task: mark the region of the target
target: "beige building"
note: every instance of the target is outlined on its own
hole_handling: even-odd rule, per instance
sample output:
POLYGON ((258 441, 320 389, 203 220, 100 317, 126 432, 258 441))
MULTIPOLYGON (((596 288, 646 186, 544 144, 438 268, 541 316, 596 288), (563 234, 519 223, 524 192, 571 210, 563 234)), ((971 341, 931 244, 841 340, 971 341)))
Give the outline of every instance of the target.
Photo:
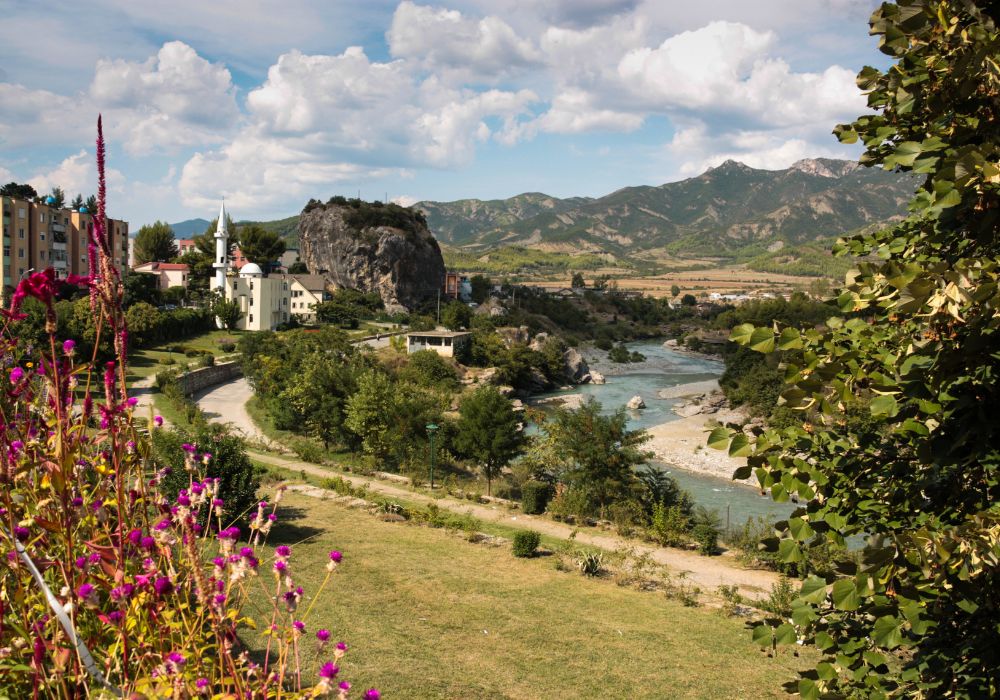
POLYGON ((458 332, 439 330, 407 333, 407 352, 410 354, 424 350, 432 350, 445 357, 457 357, 468 345, 471 338, 471 332, 458 332))
POLYGON ((329 300, 330 296, 326 289, 326 279, 320 275, 281 275, 290 281, 289 288, 291 295, 291 311, 303 324, 312 324, 317 322, 315 308, 316 304, 329 300))
POLYGON ((238 302, 242 317, 237 325, 238 329, 255 331, 272 330, 278 325, 290 319, 290 285, 288 280, 281 277, 264 277, 261 269, 256 263, 246 262, 236 275, 227 275, 225 283, 225 298, 238 302))
MULTIPOLYGON (((63 279, 71 275, 86 275, 90 273, 87 252, 89 236, 93 228, 93 217, 82 207, 80 211, 54 207, 39 201, 32 201, 11 197, 0 197, 0 209, 2 213, 3 249, 3 288, 5 301, 20 279, 30 271, 53 267, 58 277, 63 279)), ((129 247, 128 222, 110 219, 107 222, 108 237, 114 264, 119 271, 127 269, 129 247)))
POLYGON ((188 278, 189 270, 188 265, 179 263, 152 262, 148 262, 134 267, 134 272, 150 274, 156 275, 158 279, 158 288, 161 290, 166 290, 172 287, 182 287, 186 289, 188 285, 188 278))

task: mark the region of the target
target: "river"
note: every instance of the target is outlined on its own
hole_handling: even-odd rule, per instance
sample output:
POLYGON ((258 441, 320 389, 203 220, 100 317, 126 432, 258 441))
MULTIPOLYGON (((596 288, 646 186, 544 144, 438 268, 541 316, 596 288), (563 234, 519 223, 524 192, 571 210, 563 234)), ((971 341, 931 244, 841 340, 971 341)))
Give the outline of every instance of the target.
MULTIPOLYGON (((642 396, 647 408, 641 411, 629 411, 629 428, 645 429, 679 418, 671 409, 682 400, 660 398, 659 393, 662 389, 688 383, 717 379, 724 369, 721 361, 680 352, 664 347, 662 340, 630 342, 627 347, 646 356, 646 362, 626 365, 609 365, 604 352, 591 348, 582 352, 592 367, 606 373, 606 385, 584 384, 566 391, 552 392, 537 398, 570 394, 590 396, 601 403, 604 413, 613 412, 635 395, 642 396)), ((775 521, 786 516, 797 506, 790 503, 776 503, 746 485, 682 469, 655 460, 651 463, 663 469, 676 479, 681 486, 691 494, 697 504, 717 511, 724 526, 728 518, 733 525, 741 524, 751 517, 762 516, 775 521)))

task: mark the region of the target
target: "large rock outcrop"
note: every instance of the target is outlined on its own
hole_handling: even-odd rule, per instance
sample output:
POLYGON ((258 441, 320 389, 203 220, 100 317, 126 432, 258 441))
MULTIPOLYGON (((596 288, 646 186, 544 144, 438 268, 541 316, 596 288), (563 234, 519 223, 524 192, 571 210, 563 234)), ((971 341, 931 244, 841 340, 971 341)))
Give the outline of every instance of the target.
POLYGON ((435 297, 443 282, 445 267, 439 245, 427 227, 421 213, 399 206, 362 203, 335 198, 326 204, 311 201, 300 214, 298 226, 300 257, 312 273, 324 275, 330 289, 350 288, 365 292, 377 291, 389 312, 411 310, 423 300, 435 297))

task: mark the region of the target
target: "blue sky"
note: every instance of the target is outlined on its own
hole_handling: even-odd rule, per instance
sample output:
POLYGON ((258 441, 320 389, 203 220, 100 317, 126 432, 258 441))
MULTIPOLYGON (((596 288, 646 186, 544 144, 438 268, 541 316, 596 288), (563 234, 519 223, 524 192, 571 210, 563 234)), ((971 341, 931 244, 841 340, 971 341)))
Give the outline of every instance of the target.
POLYGON ((76 1, 0 1, 0 181, 29 181, 42 191, 59 184, 71 195, 94 191, 93 140, 97 113, 103 112, 109 145, 110 211, 138 226, 159 219, 212 218, 223 195, 235 218, 277 218, 297 213, 310 197, 357 194, 409 203, 420 199, 501 198, 527 191, 595 197, 629 185, 658 184, 698 174, 730 157, 761 168, 782 168, 804 157, 854 157, 858 151, 838 145, 829 130, 866 109, 852 77, 863 64, 885 65, 866 26, 875 3, 865 0, 702 0, 696 3, 661 0, 471 0, 436 2, 265 0, 175 0, 169 4, 131 0, 91 0, 84 11, 76 1))

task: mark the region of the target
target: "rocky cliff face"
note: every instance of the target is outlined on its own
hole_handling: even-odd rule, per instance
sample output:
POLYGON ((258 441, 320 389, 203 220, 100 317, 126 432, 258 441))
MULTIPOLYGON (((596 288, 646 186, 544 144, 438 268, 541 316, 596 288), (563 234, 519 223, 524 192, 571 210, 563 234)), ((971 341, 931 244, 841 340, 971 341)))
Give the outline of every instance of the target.
POLYGON ((366 292, 377 291, 390 312, 410 310, 422 301, 435 296, 443 281, 445 269, 439 246, 419 213, 394 205, 381 206, 353 201, 347 204, 310 202, 299 216, 298 231, 301 258, 311 272, 326 277, 329 289, 350 288, 366 292))

